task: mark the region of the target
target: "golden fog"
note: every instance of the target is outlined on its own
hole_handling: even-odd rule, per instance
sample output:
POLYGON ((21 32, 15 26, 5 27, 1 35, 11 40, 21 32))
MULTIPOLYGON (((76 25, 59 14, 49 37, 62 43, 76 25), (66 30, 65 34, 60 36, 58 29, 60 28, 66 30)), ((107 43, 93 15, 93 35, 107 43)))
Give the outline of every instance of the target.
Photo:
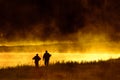
MULTIPOLYGON (((89 44, 84 38, 83 42, 82 40, 78 42, 69 42, 71 41, 63 42, 56 42, 58 41, 52 42, 49 41, 45 42, 40 42, 36 41, 36 42, 31 41, 25 42, 12 42, 8 44, 8 43, 5 44, 0 47, 1 52, 0 53, 0 63, 1 63, 0 67, 16 66, 19 65, 34 65, 34 61, 32 60, 33 56, 35 56, 37 52, 41 58, 42 58, 43 54, 44 54, 45 50, 49 50, 48 51, 52 56, 50 60, 50 63, 54 63, 60 61, 58 62, 75 61, 79 62, 94 61, 103 60, 107 60, 111 58, 116 58, 120 57, 119 45, 114 43, 106 42, 102 41, 102 38, 99 36, 98 38, 96 37, 89 41, 89 44), (92 41, 93 39, 93 43, 92 41)), ((41 59, 40 61, 40 65, 43 65, 43 60, 41 59)))
MULTIPOLYGON (((0 20, 0 67, 13 66, 26 64, 28 65, 32 65, 34 64, 32 58, 36 53, 38 53, 41 59, 46 49, 52 56, 49 62, 54 63, 58 61, 75 61, 79 62, 84 61, 105 60, 111 58, 116 58, 120 57, 120 26, 119 28, 120 22, 119 24, 120 20, 119 12, 120 14, 120 9, 119 5, 120 1, 110 0, 36 0, 32 2, 33 1, 27 0, 13 0, 9 1, 7 0, 3 0, 1 1, 0 2, 1 6, 0 13, 1 11, 0 20)), ((43 60, 41 60, 39 64, 43 65, 43 60)))

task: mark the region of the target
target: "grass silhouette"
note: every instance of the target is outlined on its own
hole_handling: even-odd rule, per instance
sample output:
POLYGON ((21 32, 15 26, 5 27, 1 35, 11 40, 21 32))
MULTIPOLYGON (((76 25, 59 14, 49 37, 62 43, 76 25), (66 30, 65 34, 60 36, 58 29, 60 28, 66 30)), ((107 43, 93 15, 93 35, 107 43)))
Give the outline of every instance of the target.
POLYGON ((101 61, 95 62, 97 61, 91 62, 80 63, 74 62, 58 62, 54 64, 50 64, 48 67, 42 66, 38 68, 33 67, 35 66, 30 66, 26 65, 13 67, 3 68, 0 69, 0 80, 120 80, 120 58, 116 59, 112 59, 105 61, 101 61))

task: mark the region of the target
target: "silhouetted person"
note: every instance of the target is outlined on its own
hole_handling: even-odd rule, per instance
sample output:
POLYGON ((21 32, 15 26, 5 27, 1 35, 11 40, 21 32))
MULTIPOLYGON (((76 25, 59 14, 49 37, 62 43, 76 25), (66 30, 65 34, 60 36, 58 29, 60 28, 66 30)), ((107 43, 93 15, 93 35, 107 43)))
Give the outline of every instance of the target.
POLYGON ((36 56, 35 56, 31 59, 35 60, 35 66, 38 67, 39 67, 39 62, 41 59, 38 55, 37 53, 36 56))
POLYGON ((46 51, 43 56, 43 58, 45 66, 48 66, 50 57, 51 57, 51 54, 50 54, 46 51))

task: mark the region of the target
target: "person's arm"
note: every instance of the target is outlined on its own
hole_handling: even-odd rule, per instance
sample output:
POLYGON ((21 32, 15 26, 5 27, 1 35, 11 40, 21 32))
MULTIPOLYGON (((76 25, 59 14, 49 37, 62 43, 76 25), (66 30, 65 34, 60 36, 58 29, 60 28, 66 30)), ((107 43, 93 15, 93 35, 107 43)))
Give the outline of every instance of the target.
POLYGON ((40 56, 39 59, 40 60, 41 60, 40 56))
POLYGON ((51 54, 49 54, 49 57, 51 57, 51 54))
POLYGON ((34 59, 35 59, 35 57, 31 58, 34 59))

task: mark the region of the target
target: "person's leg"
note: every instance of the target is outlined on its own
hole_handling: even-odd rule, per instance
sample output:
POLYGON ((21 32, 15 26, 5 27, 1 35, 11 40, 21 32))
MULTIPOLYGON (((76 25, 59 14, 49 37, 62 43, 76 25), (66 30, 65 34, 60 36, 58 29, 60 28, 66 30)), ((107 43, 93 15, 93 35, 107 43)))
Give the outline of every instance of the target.
POLYGON ((35 62, 36 67, 40 66, 38 64, 38 62, 35 62))
POLYGON ((48 66, 48 60, 46 63, 46 66, 48 66))
POLYGON ((47 67, 49 64, 49 58, 47 61, 47 67))
POLYGON ((45 67, 47 64, 47 60, 45 60, 45 67))

